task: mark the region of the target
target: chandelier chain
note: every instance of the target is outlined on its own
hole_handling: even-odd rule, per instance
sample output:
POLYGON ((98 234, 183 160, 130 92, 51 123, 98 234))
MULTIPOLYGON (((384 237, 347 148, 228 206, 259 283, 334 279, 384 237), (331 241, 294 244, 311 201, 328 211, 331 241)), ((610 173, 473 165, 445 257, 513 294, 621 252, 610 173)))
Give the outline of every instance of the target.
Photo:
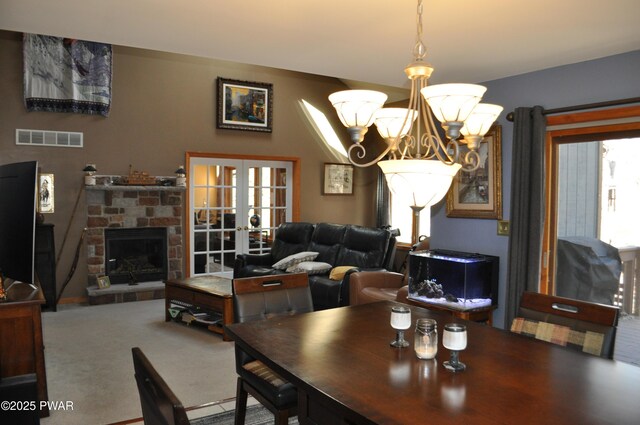
POLYGON ((422 40, 422 33, 423 29, 422 20, 422 11, 423 9, 422 4, 422 0, 418 0, 417 11, 417 20, 416 22, 417 26, 416 39, 416 43, 414 47, 413 55, 415 61, 422 61, 426 55, 426 48, 422 40))

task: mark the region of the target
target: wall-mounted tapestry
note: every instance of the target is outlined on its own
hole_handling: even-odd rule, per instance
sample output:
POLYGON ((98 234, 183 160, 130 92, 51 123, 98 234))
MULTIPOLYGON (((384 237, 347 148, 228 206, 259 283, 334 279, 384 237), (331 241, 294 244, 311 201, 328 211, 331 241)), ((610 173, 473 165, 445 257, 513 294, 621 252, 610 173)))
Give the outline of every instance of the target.
POLYGON ((99 43, 65 38, 25 33, 23 43, 24 73, 24 89, 25 105, 28 111, 70 112, 108 116, 111 101, 112 61, 112 48, 110 44, 99 43))

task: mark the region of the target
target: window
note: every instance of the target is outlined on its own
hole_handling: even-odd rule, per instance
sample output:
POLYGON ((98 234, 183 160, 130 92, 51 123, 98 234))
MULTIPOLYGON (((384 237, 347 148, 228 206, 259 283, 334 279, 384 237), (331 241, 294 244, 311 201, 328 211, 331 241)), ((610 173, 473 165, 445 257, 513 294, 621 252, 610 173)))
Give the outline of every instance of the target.
POLYGON ((640 169, 636 164, 640 149, 640 107, 628 107, 590 112, 548 117, 547 142, 547 204, 541 277, 541 292, 606 304, 620 305, 623 312, 638 314, 640 299, 638 264, 640 257, 640 228, 637 224, 637 212, 640 206, 640 169))

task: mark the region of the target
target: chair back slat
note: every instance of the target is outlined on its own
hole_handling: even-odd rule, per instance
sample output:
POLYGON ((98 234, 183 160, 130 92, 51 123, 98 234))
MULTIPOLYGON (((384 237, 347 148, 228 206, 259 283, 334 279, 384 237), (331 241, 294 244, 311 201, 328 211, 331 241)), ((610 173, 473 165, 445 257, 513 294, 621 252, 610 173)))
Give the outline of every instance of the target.
POLYGON ((234 321, 240 323, 257 320, 262 320, 272 317, 290 315, 309 312, 313 311, 313 304, 307 273, 299 273, 234 279, 233 283, 234 299, 234 321))
POLYGON ((287 274, 256 277, 239 278, 233 280, 233 290, 234 294, 239 295, 258 292, 274 291, 286 289, 293 289, 308 286, 308 275, 305 273, 298 273, 296 274, 287 274))
POLYGON ((187 425, 189 422, 186 412, 182 404, 159 374, 157 372, 143 352, 137 347, 133 347, 132 352, 136 382, 138 388, 143 416, 144 423, 156 425, 187 425))
POLYGON ((577 300, 531 292, 524 292, 521 300, 520 307, 545 313, 602 325, 607 326, 618 326, 619 308, 617 307, 577 300))

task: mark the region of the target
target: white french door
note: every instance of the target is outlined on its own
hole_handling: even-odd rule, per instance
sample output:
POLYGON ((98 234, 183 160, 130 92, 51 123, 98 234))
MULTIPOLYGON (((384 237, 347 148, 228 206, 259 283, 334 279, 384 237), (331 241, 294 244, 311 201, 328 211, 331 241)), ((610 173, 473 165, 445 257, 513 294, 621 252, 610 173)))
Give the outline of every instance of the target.
POLYGON ((275 230, 281 223, 292 220, 292 192, 293 182, 292 163, 288 161, 254 160, 205 157, 191 157, 190 162, 189 178, 190 250, 190 276, 209 274, 232 277, 234 260, 238 253, 263 253, 269 251, 275 230))

